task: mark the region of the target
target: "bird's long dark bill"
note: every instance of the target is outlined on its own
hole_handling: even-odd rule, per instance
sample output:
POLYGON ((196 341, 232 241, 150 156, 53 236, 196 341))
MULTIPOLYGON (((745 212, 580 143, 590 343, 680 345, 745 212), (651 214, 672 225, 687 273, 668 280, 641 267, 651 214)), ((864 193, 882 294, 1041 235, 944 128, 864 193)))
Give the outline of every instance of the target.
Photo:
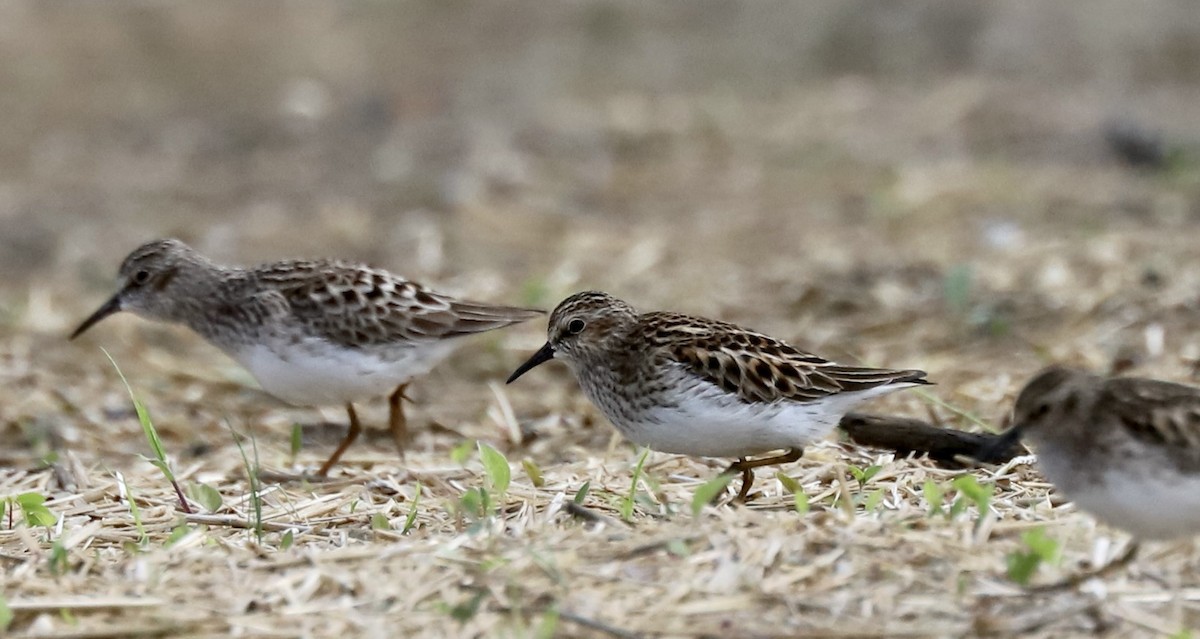
POLYGON ((121 303, 118 295, 114 295, 90 316, 85 320, 81 324, 71 335, 69 339, 74 339, 94 325, 105 318, 121 310, 121 303))
POLYGON ((505 383, 511 383, 530 370, 554 358, 555 352, 551 343, 547 342, 544 346, 513 372, 505 383))
POLYGON ((981 446, 974 457, 979 461, 986 463, 997 463, 1002 460, 1006 460, 1011 457, 1007 452, 1020 442, 1022 431, 1021 424, 1015 424, 1002 434, 997 435, 995 439, 981 446))

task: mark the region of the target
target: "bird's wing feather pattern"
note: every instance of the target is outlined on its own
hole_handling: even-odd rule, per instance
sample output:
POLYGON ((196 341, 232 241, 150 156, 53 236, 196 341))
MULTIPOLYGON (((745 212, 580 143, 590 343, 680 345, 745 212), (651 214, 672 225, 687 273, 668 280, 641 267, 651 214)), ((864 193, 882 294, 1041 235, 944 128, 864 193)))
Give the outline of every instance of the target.
POLYGON ((1115 414, 1134 437, 1150 442, 1167 445, 1180 450, 1200 451, 1200 393, 1193 387, 1158 380, 1125 378, 1114 378, 1106 382, 1095 409, 1115 414))
POLYGON ((728 323, 668 313, 653 313, 643 323, 644 337, 671 358, 686 366, 691 372, 748 402, 772 402, 783 399, 801 402, 810 402, 841 392, 864 390, 896 383, 926 384, 925 372, 916 370, 896 370, 843 366, 795 348, 785 342, 728 323))
POLYGON ((254 272, 258 279, 282 294, 294 316, 307 326, 313 334, 337 344, 352 347, 401 341, 428 342, 473 334, 507 326, 544 313, 538 310, 460 301, 384 271, 356 264, 336 261, 314 261, 310 262, 286 262, 260 267, 254 272))

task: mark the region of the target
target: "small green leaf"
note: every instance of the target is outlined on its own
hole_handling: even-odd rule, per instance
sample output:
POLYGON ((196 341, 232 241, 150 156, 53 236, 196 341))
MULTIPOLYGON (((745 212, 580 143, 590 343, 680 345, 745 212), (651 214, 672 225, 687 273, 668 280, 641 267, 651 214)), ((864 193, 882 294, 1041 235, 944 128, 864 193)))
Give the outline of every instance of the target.
POLYGON ((550 288, 545 280, 540 278, 532 278, 525 281, 522 286, 519 296, 523 305, 536 307, 546 305, 550 294, 550 288))
POLYGON ((191 532, 191 528, 185 524, 180 524, 174 528, 164 544, 165 547, 170 547, 174 545, 191 532))
POLYGON ((881 503, 884 497, 884 493, 883 489, 876 489, 867 495, 867 497, 864 501, 864 509, 869 512, 876 510, 881 503))
POLYGON ((470 456, 471 450, 475 447, 475 443, 470 440, 465 440, 453 448, 450 453, 450 457, 453 462, 459 465, 465 465, 470 456))
POLYGON ((288 529, 282 536, 280 542, 280 549, 285 551, 290 549, 294 544, 294 529, 288 529))
POLYGON ((992 489, 990 486, 985 486, 978 483, 974 476, 969 474, 965 474, 954 478, 951 485, 957 490, 961 492, 974 502, 978 507, 985 508, 990 500, 992 489))
POLYGON ((979 511, 979 518, 985 516, 988 510, 993 490, 992 486, 985 486, 978 483, 974 476, 965 473, 953 479, 951 484, 960 493, 951 509, 951 514, 955 515, 965 509, 965 501, 973 502, 979 511))
POLYGON ((490 555, 480 559, 478 565, 479 569, 486 573, 487 572, 491 572, 499 567, 509 565, 509 560, 503 557, 496 555, 490 555))
POLYGON ((863 485, 868 482, 880 472, 882 468, 880 465, 872 465, 863 470, 863 475, 860 481, 863 485))
POLYGON ((863 482, 864 470, 852 465, 848 465, 847 469, 857 483, 862 484, 863 482))
POLYGON ((1022 541, 1032 552, 1040 557, 1043 562, 1050 563, 1058 563, 1061 558, 1061 547, 1058 541, 1046 534, 1043 528, 1039 527, 1023 533, 1021 537, 1022 541))
POLYGON ((559 613, 556 607, 552 606, 543 613, 534 634, 535 639, 553 639, 556 635, 559 619, 559 613))
POLYGON ((0 593, 0 631, 7 630, 10 626, 14 618, 14 615, 9 607, 6 599, 2 593, 0 593))
POLYGON ((450 609, 450 614, 452 618, 460 622, 466 622, 473 618, 478 611, 481 603, 486 593, 482 590, 477 592, 468 600, 456 605, 450 609))
POLYGON ((796 508, 796 514, 802 515, 809 512, 809 495, 804 492, 804 486, 799 483, 796 479, 789 477, 781 471, 775 471, 775 479, 779 479, 779 483, 784 484, 784 488, 791 492, 792 496, 793 508, 796 508))
POLYGON ((527 458, 522 460, 522 466, 534 487, 539 488, 544 486, 544 479, 541 469, 531 460, 527 458))
POLYGON ((16 501, 21 510, 27 525, 31 527, 51 527, 57 523, 57 517, 44 505, 45 497, 39 493, 27 492, 17 496, 16 501))
POLYGON ((402 530, 402 534, 406 534, 411 531, 415 524, 418 513, 418 506, 420 499, 422 488, 421 484, 417 483, 415 487, 414 495, 402 530))
POLYGON ((865 468, 860 468, 853 466, 848 466, 848 470, 859 485, 860 489, 862 487, 881 470, 881 467, 877 465, 873 465, 865 468))
POLYGON ((481 460, 490 483, 491 491, 497 495, 501 495, 506 492, 511 480, 511 468, 505 456, 493 447, 486 443, 481 441, 478 445, 481 460))
POLYGON ((923 482, 922 491, 924 496, 929 505, 929 515, 941 513, 944 501, 944 493, 942 488, 935 482, 931 479, 927 479, 923 482))
POLYGON ((459 499, 460 506, 463 512, 474 519, 479 519, 486 515, 487 498, 485 490, 481 487, 467 489, 459 499))
POLYGON ((573 502, 577 505, 583 505, 587 497, 590 490, 590 480, 584 482, 582 486, 577 491, 573 498, 573 502))
POLYGON ((69 557, 68 552, 61 542, 61 540, 56 540, 52 545, 49 560, 49 570, 51 574, 57 576, 65 574, 69 568, 69 557))
POLYGON ((795 479, 786 474, 781 471, 777 471, 775 476, 778 481, 780 481, 784 488, 791 493, 801 492, 803 489, 800 483, 795 479))
POLYGON ((44 508, 45 496, 39 493, 33 492, 28 492, 17 495, 16 500, 23 511, 27 511, 31 509, 44 508))
POLYGON ((809 512, 810 506, 808 495, 802 490, 794 492, 794 508, 798 515, 804 515, 809 512))
POLYGON ((733 478, 733 474, 722 473, 697 488, 693 496, 691 504, 691 508, 693 516, 698 516, 705 506, 710 503, 719 495, 724 491, 733 478))
POLYGON ((1006 570, 1010 579, 1021 585, 1027 585, 1041 563, 1040 557, 1034 553, 1023 551, 1016 551, 1006 555, 1006 570))
POLYGON ((293 423, 291 430, 290 445, 290 452, 292 459, 295 459, 302 450, 303 438, 303 432, 301 424, 297 423, 293 423))
POLYGON ((690 548, 685 540, 677 538, 668 541, 666 545, 666 550, 672 555, 680 557, 685 557, 691 554, 690 548))
POLYGON ((391 528, 390 522, 387 516, 381 512, 376 512, 371 518, 371 527, 375 530, 390 530, 391 528))
POLYGON ((944 280, 944 295, 948 308, 957 313, 963 313, 969 308, 970 300, 970 293, 973 277, 971 265, 965 264, 959 264, 952 267, 946 274, 944 280))
POLYGON ((214 513, 221 509, 223 502, 222 496, 218 490, 210 485, 202 483, 194 483, 189 486, 189 496, 194 500, 199 503, 210 513, 214 513))

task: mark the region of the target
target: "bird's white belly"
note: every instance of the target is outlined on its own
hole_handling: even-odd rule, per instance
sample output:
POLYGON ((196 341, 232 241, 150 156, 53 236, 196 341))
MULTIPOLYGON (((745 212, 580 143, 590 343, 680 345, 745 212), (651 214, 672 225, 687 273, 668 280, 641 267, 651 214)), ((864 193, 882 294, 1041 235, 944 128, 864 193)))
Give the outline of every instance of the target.
POLYGON ((1200 533, 1200 477, 1183 477, 1163 472, 1149 465, 1145 473, 1116 472, 1110 471, 1104 474, 1101 481, 1081 480, 1078 473, 1065 476, 1052 464, 1048 466, 1043 461, 1042 468, 1047 477, 1070 499, 1081 509, 1091 514, 1105 524, 1125 530, 1142 539, 1170 539, 1200 533))
POLYGON ((423 344, 410 348, 394 348, 384 352, 336 348, 323 340, 311 339, 283 348, 256 345, 238 350, 230 354, 256 378, 266 392, 290 404, 305 406, 337 404, 389 393, 397 386, 427 372, 451 353, 456 345, 451 341, 423 344))
POLYGON ((659 451, 698 456, 727 457, 741 457, 783 448, 802 447, 825 436, 837 423, 839 416, 825 414, 817 407, 794 404, 752 408, 745 405, 714 410, 698 405, 675 409, 658 409, 651 411, 645 423, 632 426, 628 435, 634 442, 659 451))
POLYGON ((913 385, 902 384, 834 395, 818 401, 805 403, 782 401, 766 404, 745 403, 708 382, 700 382, 687 390, 685 397, 675 405, 648 409, 636 423, 629 420, 613 420, 627 437, 636 443, 659 451, 686 455, 720 457, 741 457, 760 454, 783 448, 803 447, 824 437, 835 428, 844 414, 858 404, 872 397, 913 385))

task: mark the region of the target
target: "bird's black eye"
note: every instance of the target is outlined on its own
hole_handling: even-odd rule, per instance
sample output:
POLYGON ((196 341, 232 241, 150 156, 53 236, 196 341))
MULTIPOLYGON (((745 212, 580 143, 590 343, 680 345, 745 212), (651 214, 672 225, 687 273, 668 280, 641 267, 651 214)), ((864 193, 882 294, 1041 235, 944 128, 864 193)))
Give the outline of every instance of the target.
POLYGON ((135 285, 144 285, 148 281, 150 277, 150 273, 146 270, 138 270, 134 275, 131 282, 135 285))
POLYGON ((1046 416, 1051 411, 1051 405, 1048 403, 1042 403, 1035 408, 1031 415, 1031 419, 1039 419, 1046 416))
POLYGON ((586 324, 583 319, 576 318, 569 321, 567 328, 568 332, 573 335, 579 334, 586 328, 586 324))

